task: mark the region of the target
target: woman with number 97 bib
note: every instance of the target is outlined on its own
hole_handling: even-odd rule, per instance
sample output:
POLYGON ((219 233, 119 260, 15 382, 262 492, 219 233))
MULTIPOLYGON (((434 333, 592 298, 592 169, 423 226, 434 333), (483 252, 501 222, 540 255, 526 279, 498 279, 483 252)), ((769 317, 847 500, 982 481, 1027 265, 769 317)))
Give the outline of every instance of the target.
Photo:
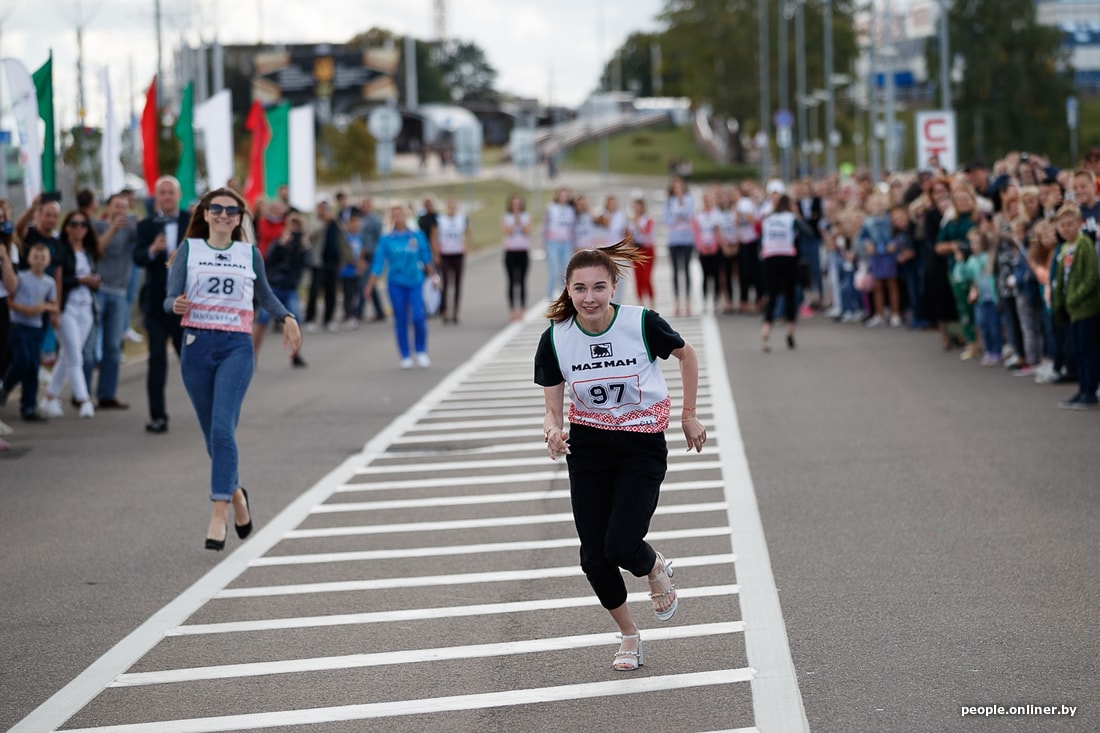
POLYGON ((545 388, 544 436, 551 459, 567 456, 573 516, 581 545, 580 564, 599 600, 621 631, 621 643, 611 666, 618 671, 633 671, 645 663, 640 635, 626 603, 628 593, 619 568, 648 579, 652 608, 659 621, 668 621, 678 608, 671 563, 644 541, 668 464, 664 434, 671 412, 670 394, 656 359, 678 358, 683 385, 682 428, 690 450, 702 451, 707 432, 696 416, 698 365, 695 350, 655 312, 636 306, 620 305, 612 302, 621 271, 647 256, 628 240, 603 249, 582 249, 573 255, 566 268, 566 287, 546 313, 552 324, 542 335, 535 358, 535 382, 545 388), (569 433, 563 432, 563 402, 567 385, 570 392, 569 433))
POLYGON ((235 191, 221 188, 207 193, 198 203, 187 232, 187 239, 176 251, 170 266, 165 310, 182 316, 184 331, 181 370, 184 385, 197 414, 211 461, 211 498, 213 509, 205 543, 206 550, 224 550, 228 533, 228 504, 233 502, 235 531, 242 540, 248 536, 253 527, 248 495, 239 482, 237 445, 234 437, 241 406, 254 369, 254 355, 251 336, 254 296, 262 307, 284 323, 284 346, 297 353, 302 339, 297 321, 274 295, 266 278, 263 257, 251 241, 251 227, 243 227, 247 214, 245 202, 235 191))

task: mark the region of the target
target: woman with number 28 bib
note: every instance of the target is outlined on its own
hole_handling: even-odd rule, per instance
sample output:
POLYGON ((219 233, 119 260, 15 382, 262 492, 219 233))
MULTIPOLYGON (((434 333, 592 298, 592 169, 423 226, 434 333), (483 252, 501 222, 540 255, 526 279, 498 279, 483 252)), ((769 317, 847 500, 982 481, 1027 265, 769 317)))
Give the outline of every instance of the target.
POLYGON ((627 604, 627 590, 620 569, 648 579, 652 608, 659 621, 670 620, 678 607, 671 563, 645 541, 666 471, 667 451, 664 435, 672 408, 667 386, 656 359, 678 358, 683 386, 681 425, 690 450, 702 451, 707 433, 695 414, 699 367, 695 350, 654 311, 612 302, 621 272, 647 256, 627 240, 606 248, 577 250, 567 265, 564 290, 546 312, 552 324, 542 335, 535 358, 535 382, 544 388, 546 411, 543 428, 550 458, 567 457, 573 515, 580 542, 580 565, 603 607, 609 611, 621 634, 621 643, 611 666, 618 671, 633 671, 645 663, 640 635, 627 604), (567 387, 571 399, 568 434, 563 429, 563 402, 567 387))
POLYGON ((254 369, 254 353, 251 339, 254 296, 262 307, 284 323, 284 347, 297 354, 302 339, 297 321, 273 294, 265 274, 263 257, 251 241, 251 227, 245 228, 246 202, 232 190, 222 188, 206 193, 198 203, 187 232, 187 238, 176 251, 170 266, 165 310, 182 316, 184 331, 181 370, 184 385, 197 414, 211 461, 211 500, 214 504, 204 547, 219 551, 224 549, 228 533, 228 505, 233 503, 235 532, 242 540, 248 536, 253 527, 248 495, 239 482, 235 434, 242 403, 254 369))

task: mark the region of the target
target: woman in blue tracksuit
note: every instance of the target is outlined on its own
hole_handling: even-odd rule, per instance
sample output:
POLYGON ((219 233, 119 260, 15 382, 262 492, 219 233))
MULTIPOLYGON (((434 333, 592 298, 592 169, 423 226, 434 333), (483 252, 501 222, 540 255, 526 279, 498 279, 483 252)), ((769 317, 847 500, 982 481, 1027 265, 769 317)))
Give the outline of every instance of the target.
POLYGON ((387 288, 393 310, 395 332, 402 368, 409 369, 415 364, 409 346, 408 331, 410 314, 414 333, 415 363, 422 367, 431 366, 427 351, 427 322, 422 293, 424 277, 430 276, 438 288, 439 278, 434 265, 430 244, 422 232, 408 229, 406 211, 398 205, 391 209, 392 230, 380 238, 376 248, 369 277, 364 289, 364 300, 371 297, 377 278, 386 272, 387 288))

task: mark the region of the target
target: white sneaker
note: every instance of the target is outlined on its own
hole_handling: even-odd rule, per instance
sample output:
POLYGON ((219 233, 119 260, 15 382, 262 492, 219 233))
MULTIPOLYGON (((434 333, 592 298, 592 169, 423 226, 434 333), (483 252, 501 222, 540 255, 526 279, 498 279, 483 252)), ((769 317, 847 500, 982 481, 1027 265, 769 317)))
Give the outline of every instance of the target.
POLYGON ((833 307, 828 310, 824 315, 828 318, 832 318, 834 319, 842 316, 842 310, 838 307, 833 307))
POLYGON ((897 328, 902 326, 902 319, 897 315, 891 315, 889 323, 891 328, 897 328))
POLYGON ((1016 366, 1020 364, 1021 362, 1020 358, 1012 352, 1007 358, 1003 357, 1003 364, 1005 368, 1011 368, 1016 366))
POLYGON ((132 343, 139 344, 144 342, 144 337, 132 328, 128 328, 124 335, 124 340, 132 343))
POLYGON ((886 322, 880 315, 875 315, 865 323, 866 327, 871 328, 875 328, 880 327, 886 324, 886 322))
POLYGON ((10 426, 2 421, 0 421, 0 436, 10 435, 15 431, 10 426))
POLYGON ((314 334, 318 332, 318 325, 313 322, 308 322, 305 327, 306 333, 314 334))
POLYGON ((79 411, 79 417, 82 419, 89 419, 95 417, 95 411, 94 406, 91 400, 83 402, 79 411))
POLYGON ((48 418, 58 418, 63 417, 64 411, 60 399, 56 398, 44 399, 40 404, 39 408, 41 413, 48 418))
POLYGON ((400 365, 402 369, 410 369, 414 366, 414 362, 411 357, 407 357, 400 360, 400 365))
POLYGON ((326 327, 326 331, 330 333, 337 333, 340 329, 339 324, 334 321, 329 323, 326 327))
POLYGON ((425 368, 429 367, 431 363, 427 353, 421 352, 416 354, 416 362, 420 367, 425 368))

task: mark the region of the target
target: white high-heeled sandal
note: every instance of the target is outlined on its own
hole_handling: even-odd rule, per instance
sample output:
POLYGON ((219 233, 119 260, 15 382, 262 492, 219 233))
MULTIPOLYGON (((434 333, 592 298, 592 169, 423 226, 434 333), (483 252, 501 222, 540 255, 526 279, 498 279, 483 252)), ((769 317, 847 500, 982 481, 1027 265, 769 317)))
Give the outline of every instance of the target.
POLYGON ((619 638, 623 641, 630 639, 638 639, 636 651, 624 650, 621 645, 613 659, 612 668, 616 671, 634 671, 644 664, 644 652, 641 639, 639 634, 626 635, 618 634, 619 638))
POLYGON ((659 621, 667 621, 671 619, 678 609, 678 597, 672 579, 674 572, 672 568, 672 561, 666 560, 658 551, 657 556, 662 566, 661 570, 652 578, 647 579, 651 585, 656 582, 664 575, 668 580, 668 588, 661 593, 650 592, 649 596, 653 604, 654 614, 659 621), (672 596, 672 604, 663 611, 658 611, 658 600, 672 596))

